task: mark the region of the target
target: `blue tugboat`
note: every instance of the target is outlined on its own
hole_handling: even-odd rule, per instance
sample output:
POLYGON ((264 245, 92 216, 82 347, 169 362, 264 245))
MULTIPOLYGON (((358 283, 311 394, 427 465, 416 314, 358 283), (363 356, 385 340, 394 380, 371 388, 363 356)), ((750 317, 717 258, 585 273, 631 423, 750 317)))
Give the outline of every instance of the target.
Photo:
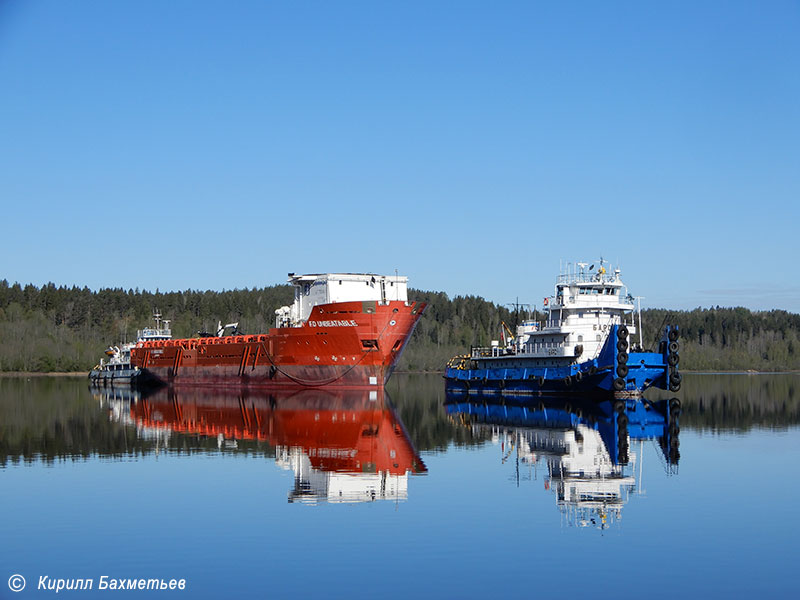
POLYGON ((491 347, 472 348, 470 354, 457 356, 449 361, 445 375, 448 390, 487 393, 551 394, 556 393, 625 397, 636 397, 651 386, 677 392, 680 388, 678 327, 665 326, 657 349, 644 350, 641 331, 641 314, 636 328, 634 300, 621 280, 619 269, 612 269, 601 260, 597 269, 588 263, 569 264, 557 279, 554 294, 544 300, 545 321, 526 320, 517 328, 516 335, 505 340, 505 345, 493 341, 491 347))

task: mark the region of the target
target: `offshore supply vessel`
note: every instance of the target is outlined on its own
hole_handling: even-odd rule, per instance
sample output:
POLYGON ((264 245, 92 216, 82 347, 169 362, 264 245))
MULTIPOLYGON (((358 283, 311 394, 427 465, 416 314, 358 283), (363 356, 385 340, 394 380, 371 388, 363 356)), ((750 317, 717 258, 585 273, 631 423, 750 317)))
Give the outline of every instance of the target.
POLYGON ((276 310, 276 326, 264 334, 163 340, 138 342, 131 350, 131 363, 142 371, 141 383, 181 386, 239 387, 272 389, 326 386, 357 387, 382 387, 389 378, 426 306, 424 302, 408 302, 407 277, 357 273, 335 273, 300 275, 289 273, 289 281, 294 287, 294 303, 276 310))
POLYGON ((638 343, 633 337, 637 332, 634 301, 621 279, 620 269, 612 269, 601 260, 598 268, 583 262, 568 266, 558 277, 553 295, 544 299, 545 321, 527 320, 517 327, 516 335, 507 339, 505 345, 495 342, 489 347, 472 348, 470 354, 457 356, 449 361, 445 375, 448 389, 484 393, 563 393, 589 395, 637 396, 652 386, 676 392, 680 389, 682 377, 679 371, 679 332, 676 326, 665 326, 656 350, 644 350, 641 329, 641 314, 639 310, 638 343))
POLYGON ((169 340, 172 336, 168 320, 162 320, 160 311, 156 310, 153 315, 155 322, 155 327, 148 327, 137 331, 137 342, 117 344, 109 347, 105 352, 106 358, 101 360, 89 373, 89 378, 92 385, 135 385, 142 372, 139 368, 131 363, 131 351, 138 342, 169 340))

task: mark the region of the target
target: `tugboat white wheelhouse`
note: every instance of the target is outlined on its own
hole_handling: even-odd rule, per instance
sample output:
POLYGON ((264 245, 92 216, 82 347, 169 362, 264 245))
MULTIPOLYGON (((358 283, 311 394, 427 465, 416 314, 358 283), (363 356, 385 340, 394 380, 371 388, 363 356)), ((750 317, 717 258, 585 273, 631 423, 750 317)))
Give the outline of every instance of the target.
POLYGON ((445 375, 449 389, 512 393, 557 393, 637 396, 650 386, 676 391, 680 390, 681 376, 678 370, 678 327, 666 326, 656 350, 647 350, 643 347, 640 311, 637 329, 634 300, 621 280, 619 269, 613 269, 601 260, 598 265, 586 263, 570 265, 558 276, 553 295, 544 299, 545 321, 527 320, 517 327, 516 336, 509 338, 503 346, 494 341, 490 347, 472 348, 470 354, 457 356, 449 361, 445 375))

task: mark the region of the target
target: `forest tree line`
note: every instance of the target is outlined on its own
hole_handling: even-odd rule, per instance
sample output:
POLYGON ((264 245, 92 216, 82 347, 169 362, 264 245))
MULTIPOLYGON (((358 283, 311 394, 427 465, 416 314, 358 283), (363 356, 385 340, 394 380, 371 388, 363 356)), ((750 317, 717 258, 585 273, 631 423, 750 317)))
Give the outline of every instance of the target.
MULTIPOLYGON (((3 279, 0 283, 0 371, 53 372, 87 371, 98 362, 105 348, 112 344, 135 340, 137 330, 152 325, 152 313, 156 308, 169 320, 174 337, 191 337, 202 331, 216 332, 218 323, 239 322, 239 329, 247 334, 264 332, 274 325, 274 310, 292 302, 293 292, 290 285, 226 291, 201 291, 153 292, 118 288, 95 291, 85 288, 48 285, 41 286, 12 284, 3 279)), ((642 312, 644 346, 653 348, 663 324, 677 324, 681 331, 681 368, 685 370, 754 370, 767 371, 800 370, 800 315, 780 310, 754 312, 744 308, 715 308, 688 311, 646 310, 642 312)), ((441 371, 450 357, 468 352, 471 346, 490 344, 491 340, 502 340, 503 322, 512 330, 520 320, 530 316, 475 296, 458 296, 451 298, 445 293, 411 289, 408 294, 411 300, 428 302, 429 307, 417 327, 398 366, 399 371, 441 371)))

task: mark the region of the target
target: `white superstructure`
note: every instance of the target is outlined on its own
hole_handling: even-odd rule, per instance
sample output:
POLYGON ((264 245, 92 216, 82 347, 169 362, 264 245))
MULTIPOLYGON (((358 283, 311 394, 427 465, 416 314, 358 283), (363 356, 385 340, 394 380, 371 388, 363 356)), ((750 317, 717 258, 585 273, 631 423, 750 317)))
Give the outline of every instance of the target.
POLYGON ((170 327, 170 320, 163 320, 161 313, 156 309, 153 314, 153 318, 155 322, 155 327, 147 328, 137 331, 137 341, 167 340, 172 338, 172 335, 170 327))
POLYGON ((524 367, 529 366, 560 366, 594 359, 599 355, 613 325, 625 324, 632 335, 636 331, 633 320, 634 301, 621 279, 619 269, 612 269, 601 260, 597 266, 587 263, 568 264, 566 269, 558 276, 553 295, 544 299, 546 317, 544 321, 527 320, 517 327, 516 337, 504 347, 494 343, 491 348, 477 348, 472 350, 472 358, 483 361, 482 366, 524 367))
POLYGON ((391 301, 408 301, 407 290, 408 277, 395 275, 391 276, 366 273, 337 273, 296 275, 290 272, 288 282, 294 286, 295 297, 292 306, 285 306, 276 310, 276 327, 297 327, 307 320, 314 306, 323 304, 358 301, 374 302, 385 304, 391 301))

